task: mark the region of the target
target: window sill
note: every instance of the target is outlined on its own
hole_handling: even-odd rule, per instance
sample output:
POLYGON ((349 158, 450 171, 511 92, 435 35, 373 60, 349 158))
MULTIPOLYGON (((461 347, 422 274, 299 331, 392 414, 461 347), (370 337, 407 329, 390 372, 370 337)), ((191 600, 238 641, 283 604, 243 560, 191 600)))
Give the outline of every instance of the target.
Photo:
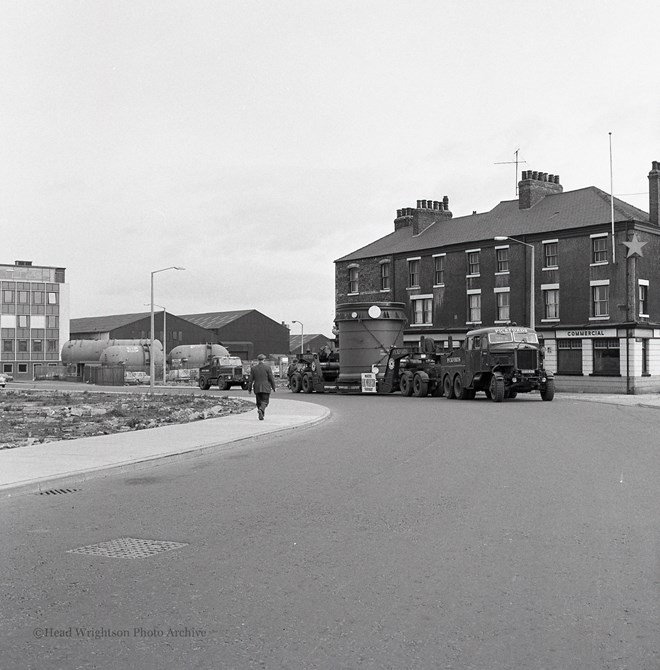
POLYGON ((412 286, 406 287, 407 292, 408 291, 411 290, 419 290, 421 287, 418 285, 414 286, 412 286))
POLYGON ((445 284, 443 283, 439 284, 435 284, 434 283, 433 288, 444 288, 445 286, 445 284))
POLYGON ((480 277, 480 273, 476 274, 467 274, 465 279, 478 278, 480 277))
POLYGON ((589 317, 589 321, 605 321, 610 320, 610 316, 609 315, 607 316, 589 317))
POLYGON ((649 315, 647 314, 641 314, 641 313, 637 316, 640 318, 644 318, 648 319, 649 317, 649 315))
POLYGON ((556 323, 560 322, 560 319, 558 318, 544 318, 546 319, 541 319, 541 322, 544 323, 556 323))
POLYGON ((497 272, 494 272, 495 276, 509 275, 510 273, 510 271, 501 271, 497 272))
POLYGON ((358 292, 351 292, 353 293, 348 293, 345 295, 350 296, 357 296, 361 294, 358 292))
POLYGON ((544 271, 558 270, 560 268, 557 266, 549 266, 541 268, 543 269, 541 270, 544 271))
POLYGON ((480 321, 468 322, 470 321, 466 322, 466 326, 480 326, 482 325, 482 321, 480 321))
POLYGON ((429 327, 433 325, 432 323, 412 323, 411 322, 410 327, 429 327))
POLYGON ((590 267, 601 266, 605 265, 609 265, 609 262, 607 261, 601 261, 599 262, 594 262, 590 263, 590 267))

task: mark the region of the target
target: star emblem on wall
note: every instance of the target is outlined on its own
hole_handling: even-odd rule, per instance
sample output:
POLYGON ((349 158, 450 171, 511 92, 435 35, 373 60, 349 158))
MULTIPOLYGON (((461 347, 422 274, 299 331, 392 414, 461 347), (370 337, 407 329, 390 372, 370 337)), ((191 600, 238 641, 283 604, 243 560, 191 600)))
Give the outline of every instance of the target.
POLYGON ((636 254, 643 258, 642 247, 648 243, 644 242, 639 239, 635 232, 632 239, 623 243, 628 249, 627 258, 633 256, 631 255, 636 254))

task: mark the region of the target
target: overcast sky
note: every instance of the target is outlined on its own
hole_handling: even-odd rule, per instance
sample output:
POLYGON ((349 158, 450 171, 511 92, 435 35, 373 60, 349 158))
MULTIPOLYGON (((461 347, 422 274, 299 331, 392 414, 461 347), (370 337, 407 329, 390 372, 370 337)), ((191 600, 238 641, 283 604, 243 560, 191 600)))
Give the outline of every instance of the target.
POLYGON ((178 314, 255 308, 278 322, 303 321, 305 333, 331 333, 334 310, 334 260, 392 231, 397 209, 448 195, 454 217, 484 211, 515 197, 515 166, 496 163, 513 160, 517 148, 524 168, 559 174, 565 191, 595 185, 610 193, 609 131, 612 135, 615 194, 648 212, 648 175, 652 160, 660 160, 660 73, 658 49, 660 6, 657 0, 572 2, 401 0, 213 0, 0 0, 0 213, 3 263, 32 259, 35 265, 65 266, 71 290, 71 318, 148 311, 150 272, 176 264, 186 272, 169 271, 155 275, 155 302, 178 314))

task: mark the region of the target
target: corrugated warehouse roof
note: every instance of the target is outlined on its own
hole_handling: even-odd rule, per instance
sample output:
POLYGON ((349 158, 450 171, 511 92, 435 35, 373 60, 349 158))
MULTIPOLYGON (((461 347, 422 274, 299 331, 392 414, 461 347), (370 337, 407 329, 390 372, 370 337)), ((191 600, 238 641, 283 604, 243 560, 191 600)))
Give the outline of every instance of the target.
POLYGON ((204 328, 211 329, 221 328, 255 310, 236 310, 238 311, 215 312, 199 314, 195 314, 181 315, 180 318, 184 319, 204 328))
MULTIPOLYGON (((573 191, 547 195, 532 207, 527 209, 520 209, 518 200, 503 201, 489 212, 448 219, 444 218, 425 229, 419 235, 413 236, 411 226, 404 227, 335 261, 340 262, 363 259, 382 255, 413 252, 427 249, 474 243, 484 240, 491 240, 496 236, 518 236, 539 233, 549 233, 607 223, 611 222, 610 196, 599 188, 593 186, 573 191)), ((619 199, 614 197, 615 221, 633 220, 644 222, 649 222, 649 214, 619 199)))

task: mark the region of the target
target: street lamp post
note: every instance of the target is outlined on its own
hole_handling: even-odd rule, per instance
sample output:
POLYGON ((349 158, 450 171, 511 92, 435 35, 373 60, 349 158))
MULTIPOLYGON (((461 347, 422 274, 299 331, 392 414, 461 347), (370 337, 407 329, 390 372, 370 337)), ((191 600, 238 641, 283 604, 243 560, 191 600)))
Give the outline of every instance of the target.
POLYGON ((304 327, 302 322, 296 320, 292 320, 292 323, 298 323, 301 327, 301 356, 304 352, 304 327))
POLYGON ((163 384, 165 387, 166 381, 166 338, 167 340, 166 331, 166 313, 167 307, 154 303, 154 307, 160 307, 163 311, 163 351, 164 355, 163 372, 163 384))
POLYGON ((176 270, 185 270, 185 268, 177 266, 170 266, 168 267, 153 271, 151 271, 151 281, 150 290, 151 288, 150 303, 151 307, 150 322, 151 329, 150 336, 150 393, 153 394, 154 390, 155 363, 154 358, 155 331, 154 318, 154 275, 158 273, 173 269, 176 270))
POLYGON ((495 236, 494 241, 502 241, 511 240, 530 248, 531 252, 530 271, 530 304, 529 308, 530 316, 530 327, 535 330, 535 249, 533 245, 512 237, 506 236, 495 236))

